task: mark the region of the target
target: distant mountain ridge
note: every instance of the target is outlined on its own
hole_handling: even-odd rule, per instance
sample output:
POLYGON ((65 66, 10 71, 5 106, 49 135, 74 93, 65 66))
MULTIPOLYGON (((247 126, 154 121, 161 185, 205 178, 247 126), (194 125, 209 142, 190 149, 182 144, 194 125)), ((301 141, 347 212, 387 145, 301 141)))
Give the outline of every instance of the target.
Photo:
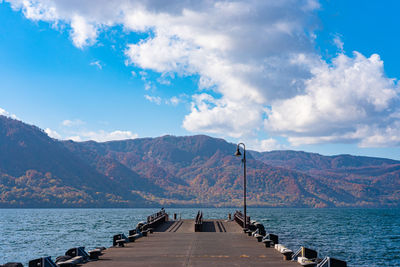
MULTIPOLYGON (((0 207, 137 207, 160 206, 238 206, 242 204, 242 170, 240 159, 233 156, 236 146, 224 140, 203 135, 178 137, 168 136, 98 143, 93 141, 83 142, 61 141, 50 138, 39 128, 0 115, 0 207)), ((343 155, 329 156, 297 151, 280 151, 262 152, 248 151, 248 204, 252 206, 285 207, 400 207, 400 161, 388 159, 343 155)))
POLYGON ((309 153, 301 151, 281 151, 262 152, 251 151, 252 155, 257 159, 271 165, 294 169, 304 171, 308 171, 314 169, 322 169, 326 170, 333 169, 341 169, 363 167, 387 165, 393 165, 400 164, 400 161, 390 159, 347 155, 347 154, 331 156, 325 156, 315 153, 309 153))

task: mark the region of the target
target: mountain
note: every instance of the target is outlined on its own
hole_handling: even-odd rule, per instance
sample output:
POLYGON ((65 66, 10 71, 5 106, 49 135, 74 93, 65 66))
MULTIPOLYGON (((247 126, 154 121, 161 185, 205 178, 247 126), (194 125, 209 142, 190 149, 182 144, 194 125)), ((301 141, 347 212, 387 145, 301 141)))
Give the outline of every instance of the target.
POLYGON ((137 194, 129 191, 124 184, 129 184, 129 179, 116 181, 97 171, 87 163, 81 160, 79 156, 67 149, 63 143, 48 137, 45 132, 34 126, 28 125, 16 120, 0 116, 0 207, 51 207, 58 206, 71 207, 130 206, 143 205, 148 202, 137 194))
MULTIPOLYGON (((84 142, 60 141, 50 138, 38 128, 0 115, 0 207, 134 207, 157 206, 241 206, 243 199, 243 171, 240 158, 232 156, 237 146, 224 140, 202 135, 178 137, 169 135, 156 138, 147 138, 99 143, 92 141, 84 142)), ((395 160, 347 155, 329 156, 297 151, 279 151, 263 152, 247 151, 247 186, 248 204, 252 206, 285 207, 398 207, 400 203, 400 162, 395 160)))
POLYGON ((299 151, 286 151, 254 152, 253 150, 252 154, 256 159, 272 166, 286 168, 302 172, 319 179, 322 183, 333 188, 341 189, 350 193, 357 198, 357 204, 348 206, 399 206, 400 194, 400 161, 389 159, 347 155, 323 156, 318 154, 299 151))
POLYGON ((259 152, 252 151, 251 153, 253 157, 270 165, 293 169, 301 171, 320 170, 338 170, 362 168, 367 168, 379 166, 387 166, 400 164, 400 162, 395 160, 380 158, 357 156, 347 155, 323 156, 319 154, 300 151, 281 151, 259 152))

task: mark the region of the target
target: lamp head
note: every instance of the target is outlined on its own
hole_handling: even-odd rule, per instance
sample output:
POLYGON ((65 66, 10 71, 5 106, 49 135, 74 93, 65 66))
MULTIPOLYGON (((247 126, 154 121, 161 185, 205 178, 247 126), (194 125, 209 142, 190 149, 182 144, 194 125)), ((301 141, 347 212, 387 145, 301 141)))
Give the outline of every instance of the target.
POLYGON ((239 149, 239 147, 237 147, 237 149, 234 155, 237 156, 241 156, 242 155, 239 149))

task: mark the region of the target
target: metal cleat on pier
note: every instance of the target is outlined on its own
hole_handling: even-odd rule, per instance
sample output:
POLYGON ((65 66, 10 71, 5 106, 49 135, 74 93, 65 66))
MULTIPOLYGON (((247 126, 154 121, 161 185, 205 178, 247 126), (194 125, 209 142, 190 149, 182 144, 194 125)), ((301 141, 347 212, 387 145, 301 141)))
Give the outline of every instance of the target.
POLYGON ((74 267, 79 264, 84 263, 83 257, 81 256, 77 256, 73 257, 69 256, 65 255, 67 256, 63 256, 57 257, 56 261, 56 265, 60 267, 74 267))
POLYGON ((293 251, 285 247, 284 245, 280 244, 275 244, 275 249, 279 251, 283 256, 284 260, 290 260, 292 259, 293 251))
POLYGON ((90 260, 90 255, 85 251, 85 247, 77 247, 66 250, 68 251, 64 254, 67 256, 70 256, 72 258, 78 257, 82 257, 83 262, 86 262, 90 260))
POLYGON ((134 230, 129 230, 129 233, 128 238, 129 242, 135 242, 135 240, 139 238, 141 236, 138 232, 137 229, 132 229, 134 230))
POLYGON ((269 247, 274 246, 274 245, 279 243, 279 240, 277 235, 273 234, 268 234, 263 237, 262 242, 266 245, 264 246, 269 247))
POLYGON ((299 250, 294 253, 292 257, 292 261, 296 261, 302 265, 302 266, 306 266, 310 267, 317 266, 318 262, 318 255, 317 251, 304 247, 300 247, 299 250))
POLYGON ((118 234, 113 236, 113 245, 114 247, 118 245, 120 247, 124 247, 124 244, 128 242, 128 240, 124 234, 118 234))
POLYGON ((98 260, 99 256, 103 255, 103 251, 107 249, 104 247, 98 247, 89 251, 88 252, 90 260, 98 260))
POLYGON ((31 267, 58 267, 51 259, 51 257, 43 257, 33 260, 29 261, 28 266, 31 267))

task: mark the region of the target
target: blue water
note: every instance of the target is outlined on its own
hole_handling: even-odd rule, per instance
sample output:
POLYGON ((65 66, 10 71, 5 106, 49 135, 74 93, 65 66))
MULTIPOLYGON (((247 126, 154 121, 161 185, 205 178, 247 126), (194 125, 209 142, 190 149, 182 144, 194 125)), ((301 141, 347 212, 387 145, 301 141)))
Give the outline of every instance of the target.
MULTIPOLYGON (((400 266, 400 210, 392 209, 281 209, 251 208, 247 211, 251 218, 262 222, 269 232, 278 234, 281 243, 294 250, 303 245, 317 250, 321 257, 328 256, 346 260, 349 266, 400 266)), ((29 260, 39 257, 48 256, 56 257, 64 254, 67 249, 78 246, 84 246, 89 249, 99 246, 110 247, 113 234, 121 232, 127 233, 128 230, 135 227, 137 223, 158 210, 154 209, 0 209, 0 264, 10 261, 22 262, 26 267, 29 260)), ((226 218, 228 213, 233 213, 235 209, 216 208, 202 209, 205 218, 226 218)), ((183 218, 194 218, 198 209, 166 209, 169 214, 176 213, 183 218)))

